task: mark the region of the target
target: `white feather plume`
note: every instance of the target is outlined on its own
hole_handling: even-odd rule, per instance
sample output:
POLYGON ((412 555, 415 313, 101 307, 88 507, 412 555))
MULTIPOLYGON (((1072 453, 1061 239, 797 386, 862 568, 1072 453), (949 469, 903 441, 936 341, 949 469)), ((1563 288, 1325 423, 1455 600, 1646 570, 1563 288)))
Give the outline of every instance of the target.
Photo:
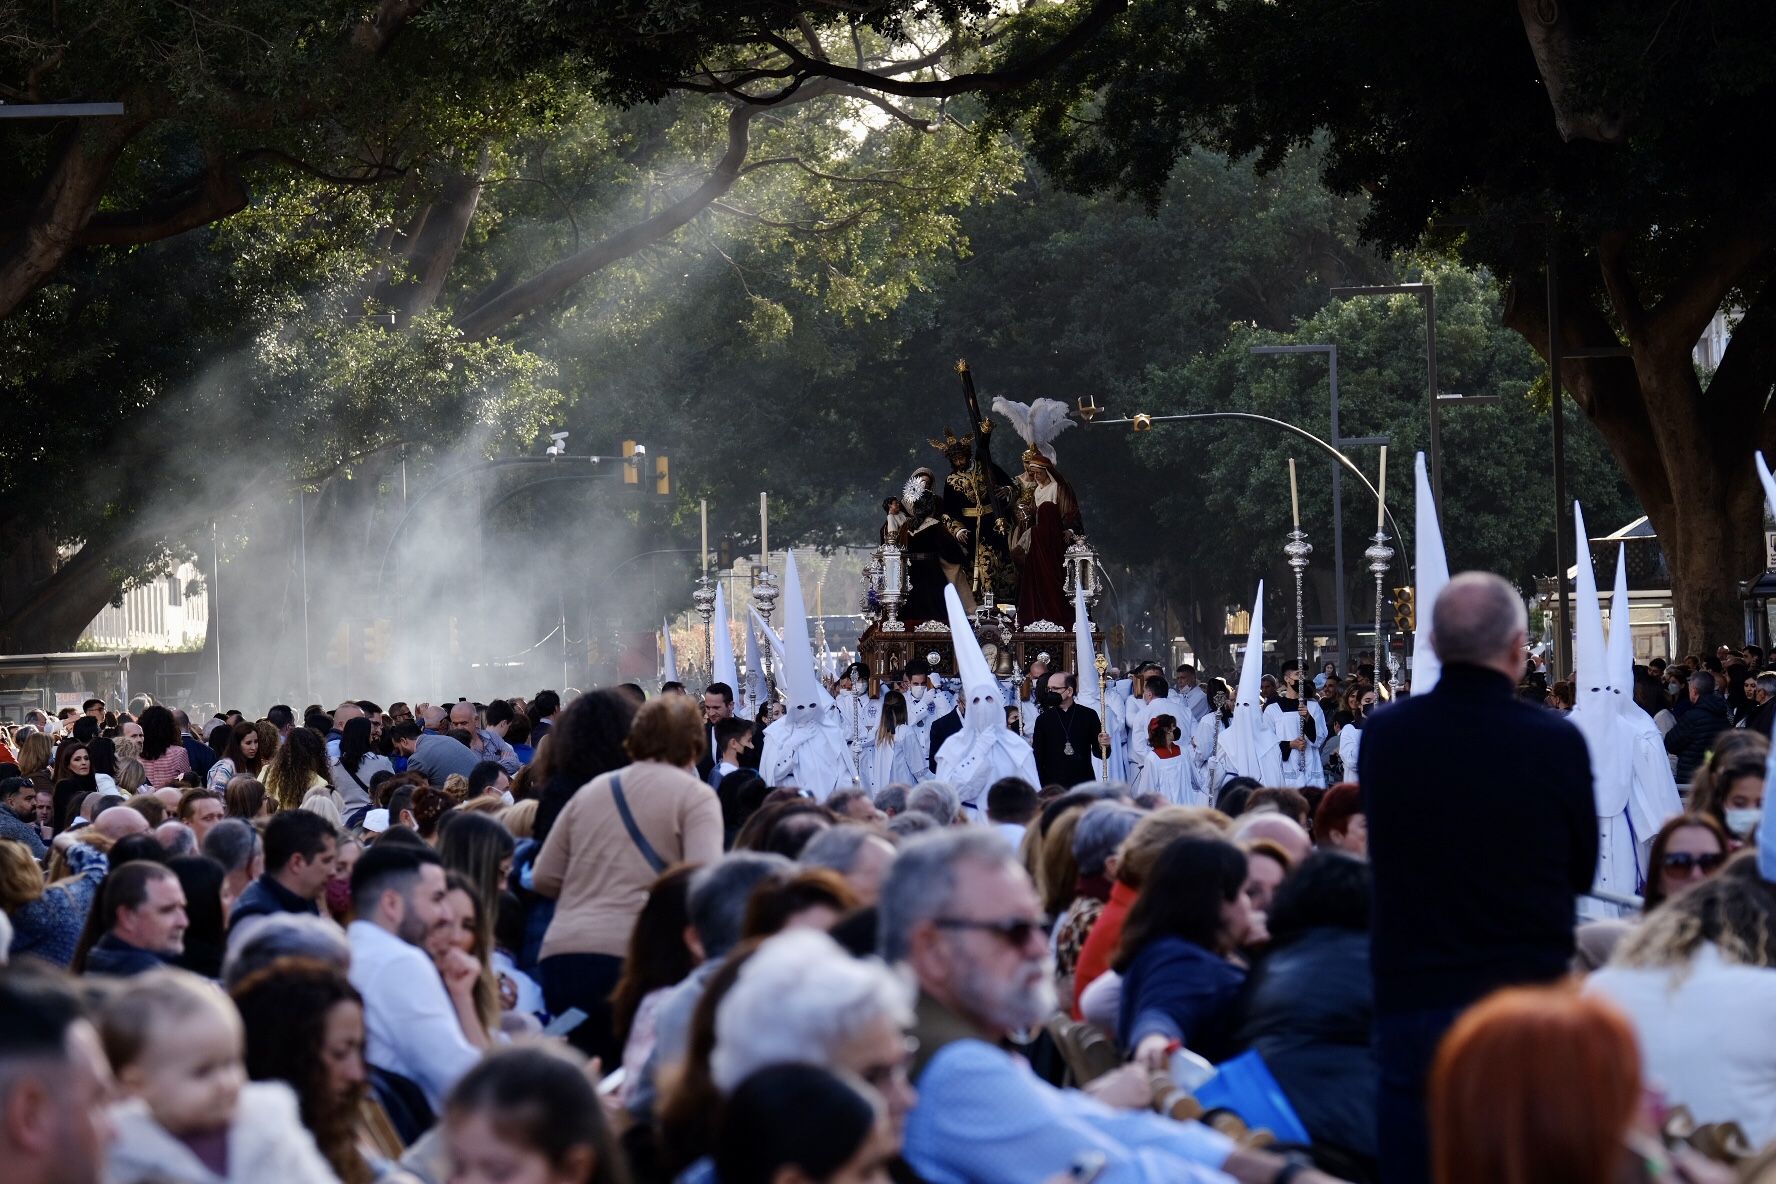
POLYGON ((1073 425, 1067 404, 1058 400, 1041 398, 1028 405, 997 396, 992 403, 992 409, 1006 419, 1026 444, 1052 462, 1058 461, 1052 443, 1059 434, 1073 425))

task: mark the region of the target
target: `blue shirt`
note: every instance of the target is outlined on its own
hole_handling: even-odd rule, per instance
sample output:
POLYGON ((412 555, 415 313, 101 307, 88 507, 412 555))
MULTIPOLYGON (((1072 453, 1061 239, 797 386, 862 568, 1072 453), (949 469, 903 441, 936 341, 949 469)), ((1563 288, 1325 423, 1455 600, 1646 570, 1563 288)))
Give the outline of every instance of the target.
POLYGON ((1022 1059, 976 1038, 947 1044, 936 1052, 917 1079, 918 1102, 908 1118, 903 1157, 927 1184, 1038 1184, 1068 1170, 1081 1154, 1101 1153, 1107 1162, 1099 1184, 1226 1184, 1232 1179, 1217 1169, 1234 1149, 1234 1141, 1197 1122, 1177 1122, 1148 1111, 1118 1111, 1077 1090, 1060 1090, 1039 1079, 1022 1059))

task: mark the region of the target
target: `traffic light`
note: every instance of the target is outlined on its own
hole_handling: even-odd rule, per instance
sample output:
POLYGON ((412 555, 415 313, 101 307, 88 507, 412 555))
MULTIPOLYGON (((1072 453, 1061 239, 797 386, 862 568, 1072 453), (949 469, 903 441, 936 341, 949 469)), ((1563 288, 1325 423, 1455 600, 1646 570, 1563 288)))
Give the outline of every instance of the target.
POLYGON ((672 493, 669 463, 669 457, 662 455, 654 457, 654 492, 656 496, 664 499, 670 498, 672 493))
POLYGON ((392 623, 388 618, 377 618, 367 622, 362 630, 363 659, 365 664, 373 666, 382 664, 388 659, 390 646, 392 623))
POLYGON ((640 481, 640 468, 639 457, 645 455, 645 449, 633 440, 624 440, 622 444, 622 454, 624 458, 623 479, 624 486, 639 487, 640 481))
POLYGON ((1393 620, 1396 632, 1410 633, 1416 630, 1416 616, 1413 587, 1408 586, 1394 588, 1393 620))
POLYGON ((323 657, 323 663, 326 667, 342 669, 348 665, 349 655, 349 623, 341 622, 331 636, 323 657))

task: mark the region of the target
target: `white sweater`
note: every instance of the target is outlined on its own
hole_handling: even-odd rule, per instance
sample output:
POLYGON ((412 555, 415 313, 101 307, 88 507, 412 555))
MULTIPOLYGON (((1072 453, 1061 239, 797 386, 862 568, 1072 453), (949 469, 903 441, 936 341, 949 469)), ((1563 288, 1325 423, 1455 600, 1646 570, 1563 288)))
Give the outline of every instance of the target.
POLYGON ((1776 970, 1727 963, 1712 944, 1703 947, 1687 967, 1651 968, 1608 966, 1589 977, 1585 992, 1603 996, 1620 1007, 1632 1021, 1640 1043, 1644 1074, 1649 1085, 1662 1089, 1670 1103, 1687 1106, 1698 1124, 1737 1121, 1754 1148, 1776 1139, 1776 1043, 1768 1035, 1776 1029, 1776 970))

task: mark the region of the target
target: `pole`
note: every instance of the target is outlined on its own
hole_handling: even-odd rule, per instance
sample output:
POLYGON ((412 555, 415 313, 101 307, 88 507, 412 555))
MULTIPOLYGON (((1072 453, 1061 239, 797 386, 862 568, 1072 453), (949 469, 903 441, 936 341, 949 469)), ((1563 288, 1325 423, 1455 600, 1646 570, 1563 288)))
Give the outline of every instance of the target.
POLYGON ((306 560, 305 490, 298 488, 298 499, 297 503, 299 527, 300 562, 300 576, 302 599, 302 618, 305 700, 310 703, 315 702, 312 688, 311 645, 309 610, 309 590, 306 560))
MULTIPOLYGON (((1335 601, 1338 659, 1348 670, 1350 664, 1350 654, 1348 646, 1347 594, 1342 509, 1342 469, 1335 461, 1332 465, 1335 601)), ((1331 441, 1334 447, 1343 449, 1340 428, 1338 370, 1338 355, 1335 345, 1329 353, 1329 366, 1331 413, 1331 441)))
POLYGON ((225 710, 223 686, 222 625, 220 613, 219 552, 217 524, 213 519, 211 526, 212 542, 212 577, 209 601, 210 611, 215 627, 215 653, 218 711, 225 710))
POLYGON ((1553 461, 1554 518, 1554 551, 1557 587, 1557 626, 1554 650, 1554 679, 1562 678, 1571 667, 1570 658, 1571 630, 1569 618, 1569 588, 1563 524, 1569 511, 1565 479, 1564 402, 1561 382, 1562 354, 1559 319, 1560 305, 1555 222, 1550 218, 1547 229, 1547 304, 1549 337, 1548 360, 1550 377, 1553 461))
POLYGON ((1436 312, 1434 287, 1427 279, 1420 289, 1425 311, 1426 335, 1427 377, 1429 405, 1429 444, 1431 473, 1434 497, 1439 511, 1446 513, 1441 482, 1441 461, 1438 374, 1436 356, 1436 312))

